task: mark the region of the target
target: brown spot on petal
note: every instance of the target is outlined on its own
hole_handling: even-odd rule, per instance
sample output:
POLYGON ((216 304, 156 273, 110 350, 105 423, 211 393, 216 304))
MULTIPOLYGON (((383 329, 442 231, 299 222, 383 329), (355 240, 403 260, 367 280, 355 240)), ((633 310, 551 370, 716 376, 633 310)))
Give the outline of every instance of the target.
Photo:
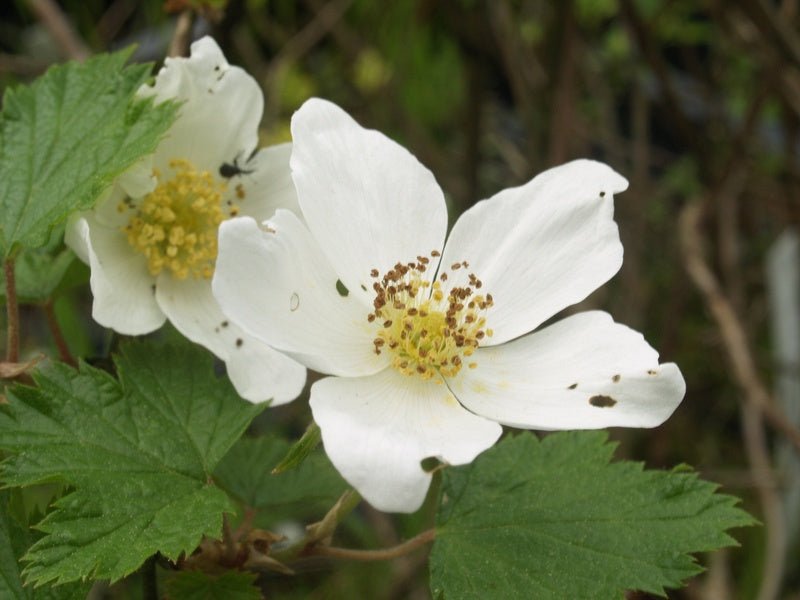
POLYGON ((618 402, 610 396, 604 395, 596 395, 589 398, 589 403, 593 406, 601 408, 613 407, 618 402))
POLYGON ((573 390, 577 388, 578 384, 579 383, 572 383, 574 384, 569 385, 567 389, 573 390))
POLYGON ((647 374, 653 376, 658 374, 659 373, 655 370, 651 369, 647 371, 647 374))
POLYGON ((615 383, 617 383, 620 381, 621 377, 621 375, 620 374, 616 374, 612 377, 612 381, 615 383))

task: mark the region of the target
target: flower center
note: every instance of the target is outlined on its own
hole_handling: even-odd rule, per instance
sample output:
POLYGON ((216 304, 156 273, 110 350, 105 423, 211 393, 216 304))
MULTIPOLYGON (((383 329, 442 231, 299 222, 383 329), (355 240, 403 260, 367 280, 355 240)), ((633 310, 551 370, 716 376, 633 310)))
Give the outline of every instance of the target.
MULTIPOLYGON (((167 269, 177 279, 184 279, 188 277, 209 279, 213 274, 217 250, 217 228, 226 217, 222 207, 225 184, 217 181, 209 171, 197 171, 189 161, 181 159, 170 160, 169 167, 174 172, 171 178, 162 181, 161 172, 154 172, 159 181, 155 190, 146 196, 135 206, 129 197, 118 206, 120 212, 135 210, 128 223, 123 229, 131 246, 146 257, 149 271, 154 276, 167 269)), ((235 216, 239 210, 234 206, 229 206, 228 216, 235 216)))
MULTIPOLYGON (((486 312, 493 304, 492 296, 477 293, 483 282, 470 272, 467 285, 443 290, 442 282, 448 281, 447 271, 442 268, 433 284, 422 276, 430 261, 427 257, 418 256, 416 262, 398 263, 381 277, 376 268, 371 271, 375 293, 374 310, 367 318, 379 327, 373 342, 377 355, 387 350, 392 353, 392 366, 405 375, 419 375, 425 380, 433 378, 436 372, 446 377, 454 377, 466 363, 469 368, 477 368, 477 362, 468 360, 484 337, 491 337, 493 332, 486 327, 486 312)), ((451 270, 466 269, 470 265, 466 261, 451 265, 451 270)), ((432 251, 431 256, 439 257, 439 251, 432 251)))

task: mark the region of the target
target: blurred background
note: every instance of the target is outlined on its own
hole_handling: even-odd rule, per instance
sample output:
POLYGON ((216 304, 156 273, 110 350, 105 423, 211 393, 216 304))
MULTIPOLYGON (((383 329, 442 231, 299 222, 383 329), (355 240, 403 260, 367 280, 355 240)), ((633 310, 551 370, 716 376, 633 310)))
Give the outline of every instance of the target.
MULTIPOLYGON (((626 254, 622 270, 611 282, 574 309, 605 308, 619 321, 643 332, 663 359, 679 363, 688 384, 687 398, 669 421, 653 431, 612 431, 621 446, 617 455, 668 468, 686 462, 736 496, 765 526, 734 532, 742 546, 700 558, 709 570, 670 598, 800 598, 800 243, 796 229, 800 215, 800 7, 797 0, 395 0, 219 0, 204 2, 185 0, 7 0, 0 5, 0 87, 31 81, 51 64, 137 44, 136 60, 161 61, 167 52, 185 52, 185 41, 211 33, 232 62, 247 69, 264 88, 263 144, 289 140, 289 118, 306 98, 317 95, 337 102, 364 125, 381 130, 409 148, 432 171, 447 194, 453 220, 476 201, 526 181, 543 169, 582 156, 605 161, 630 180, 630 189, 616 199, 616 214, 626 254)), ((351 565, 318 573, 300 589, 278 578, 271 589, 275 597, 351 598, 428 598, 424 556, 411 556, 387 565, 351 565)), ((24 307, 23 317, 42 326, 27 328, 27 346, 47 345, 46 317, 59 319, 75 355, 95 356, 114 341, 91 323, 87 285, 72 286, 45 307, 24 307)), ((364 509, 350 530, 363 544, 386 544, 419 530, 412 518, 395 519, 364 509)), ((302 401, 269 413, 271 421, 301 430, 310 417, 302 401)), ((75 262, 73 280, 86 282, 85 268, 75 262)), ((127 592, 120 588, 104 592, 122 598, 127 592)))

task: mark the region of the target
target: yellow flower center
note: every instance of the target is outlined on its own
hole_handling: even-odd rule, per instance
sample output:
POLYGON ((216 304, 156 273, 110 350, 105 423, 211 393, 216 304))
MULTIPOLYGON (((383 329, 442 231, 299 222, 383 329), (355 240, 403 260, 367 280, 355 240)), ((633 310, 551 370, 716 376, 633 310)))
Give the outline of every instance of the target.
MULTIPOLYGON (((173 277, 184 280, 188 277, 209 279, 213 274, 217 250, 217 231, 220 224, 227 217, 223 211, 223 196, 226 190, 225 184, 216 180, 209 171, 197 171, 188 160, 174 159, 168 164, 174 175, 163 181, 161 172, 154 172, 159 181, 155 190, 146 196, 136 206, 129 197, 118 206, 120 212, 135 210, 128 223, 123 229, 131 246, 146 257, 149 271, 154 277, 167 269, 173 277)), ((239 210, 229 202, 228 215, 235 216, 239 210)))
MULTIPOLYGON (((368 321, 376 324, 378 331, 373 343, 377 354, 387 351, 392 353, 392 366, 405 375, 418 375, 426 380, 433 378, 437 372, 446 377, 454 377, 466 363, 469 368, 477 368, 477 361, 469 360, 484 337, 491 337, 493 331, 486 327, 486 311, 494 304, 491 294, 477 294, 483 283, 471 272, 468 276, 469 283, 444 290, 442 283, 448 280, 447 271, 441 266, 437 280, 432 283, 422 277, 430 261, 427 257, 419 256, 416 262, 398 263, 383 276, 374 268, 371 272, 375 294, 374 311, 368 315, 368 321)), ((468 269, 469 264, 465 261, 451 265, 450 270, 468 269)), ((439 251, 432 251, 431 256, 438 257, 439 251)))

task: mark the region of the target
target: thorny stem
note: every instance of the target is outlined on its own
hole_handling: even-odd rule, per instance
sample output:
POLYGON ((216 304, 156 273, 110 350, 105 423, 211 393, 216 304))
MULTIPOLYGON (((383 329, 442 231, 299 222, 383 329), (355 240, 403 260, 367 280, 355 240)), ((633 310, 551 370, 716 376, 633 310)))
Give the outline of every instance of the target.
POLYGON ((432 528, 421 533, 405 542, 389 548, 373 550, 362 550, 325 546, 312 547, 305 555, 310 555, 323 556, 347 560, 368 561, 375 561, 388 560, 400 557, 410 553, 431 542, 435 539, 436 531, 432 528))
POLYGON ((6 362, 15 363, 19 361, 19 311, 16 292, 15 275, 15 267, 13 258, 7 258, 4 263, 4 270, 6 286, 7 320, 7 341, 6 362))
POLYGON ((77 366, 77 362, 71 353, 62 332, 55 313, 53 299, 48 299, 43 306, 43 307, 49 328, 60 357, 62 361, 74 367, 77 366))

